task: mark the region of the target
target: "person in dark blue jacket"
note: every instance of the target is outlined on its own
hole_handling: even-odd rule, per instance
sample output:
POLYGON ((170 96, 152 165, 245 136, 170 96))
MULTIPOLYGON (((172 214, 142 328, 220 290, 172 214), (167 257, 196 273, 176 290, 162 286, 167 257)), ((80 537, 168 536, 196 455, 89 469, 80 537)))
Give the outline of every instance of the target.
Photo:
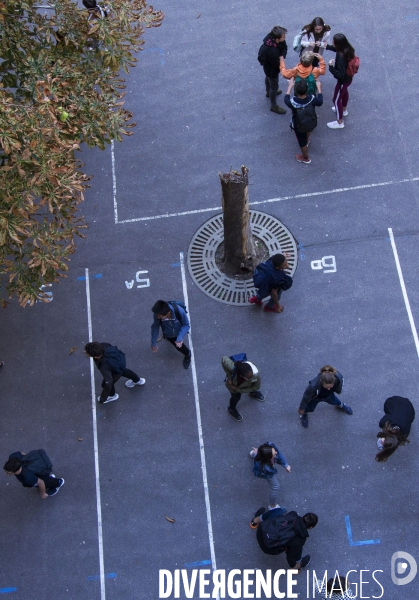
POLYGON ((394 396, 387 399, 384 404, 384 415, 379 422, 379 426, 382 430, 377 435, 377 446, 380 451, 376 456, 377 462, 385 462, 394 452, 399 446, 409 443, 408 436, 410 432, 411 425, 415 418, 415 410, 411 401, 405 397, 394 396))
POLYGON ((191 353, 189 349, 183 341, 190 328, 189 320, 185 310, 179 304, 174 302, 170 303, 162 300, 158 300, 151 309, 154 314, 154 320, 151 329, 151 348, 152 352, 157 352, 158 348, 157 344, 160 326, 166 340, 170 342, 178 351, 184 355, 183 364, 185 370, 189 368, 191 361, 191 353))
POLYGON ((289 268, 286 255, 276 254, 269 259, 269 260, 258 265, 253 276, 254 284, 258 291, 256 295, 249 298, 249 303, 258 305, 262 305, 263 299, 270 295, 270 299, 264 308, 264 312, 275 312, 280 313, 285 309, 279 302, 282 292, 291 288, 293 281, 291 277, 284 271, 289 268))
POLYGON ((269 34, 264 38, 262 47, 260 52, 263 63, 263 68, 265 76, 266 97, 270 98, 271 105, 270 110, 278 114, 285 114, 286 110, 279 106, 276 99, 277 95, 281 93, 278 86, 280 62, 280 57, 286 58, 287 52, 287 45, 285 40, 287 31, 285 28, 276 25, 269 34))
POLYGON ((257 448, 252 448, 250 455, 254 460, 253 472, 256 477, 266 480, 270 489, 269 498, 269 510, 279 507, 278 501, 279 483, 276 476, 277 470, 274 464, 279 464, 289 473, 291 473, 291 468, 282 454, 274 443, 270 442, 266 442, 257 448))

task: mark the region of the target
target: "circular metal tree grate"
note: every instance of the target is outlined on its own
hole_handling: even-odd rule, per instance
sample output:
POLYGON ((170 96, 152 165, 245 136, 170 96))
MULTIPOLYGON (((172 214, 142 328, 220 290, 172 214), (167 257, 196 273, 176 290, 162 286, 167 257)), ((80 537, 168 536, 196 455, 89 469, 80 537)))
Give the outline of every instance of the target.
MULTIPOLYGON (((216 300, 230 305, 247 306, 249 297, 255 294, 253 279, 234 279, 221 272, 216 263, 216 252, 224 237, 223 224, 223 215, 219 214, 206 221, 197 231, 194 235, 189 246, 187 259, 189 271, 196 285, 208 296, 216 300)), ((287 252, 289 255, 288 262, 291 268, 286 272, 293 277, 297 266, 298 256, 296 241, 288 229, 276 218, 263 212, 250 210, 250 219, 252 234, 263 242, 267 247, 270 255, 287 252)))

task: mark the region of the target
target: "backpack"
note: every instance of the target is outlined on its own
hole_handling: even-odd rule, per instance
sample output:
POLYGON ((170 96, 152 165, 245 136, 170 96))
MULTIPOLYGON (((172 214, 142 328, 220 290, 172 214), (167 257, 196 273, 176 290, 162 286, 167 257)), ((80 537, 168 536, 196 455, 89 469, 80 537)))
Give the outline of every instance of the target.
POLYGON ((120 373, 126 368, 126 363, 125 354, 115 346, 108 346, 105 350, 104 355, 112 371, 116 373, 120 373))
POLYGON ((317 116, 315 111, 315 107, 311 101, 300 108, 295 109, 294 118, 294 126, 296 131, 301 133, 305 133, 313 131, 317 125, 317 116))
POLYGON ((296 535, 295 532, 296 517, 291 515, 282 515, 282 516, 271 518, 272 519, 261 520, 260 525, 263 541, 266 547, 271 548, 282 546, 286 546, 289 541, 296 535))
POLYGON ((179 306, 186 312, 184 313, 188 313, 186 306, 182 301, 174 300, 169 300, 171 301, 167 301, 167 304, 171 305, 174 311, 176 319, 181 322, 182 318, 180 312, 178 308, 179 306))
POLYGON ((354 58, 349 61, 348 64, 346 71, 346 75, 352 77, 357 73, 359 69, 360 61, 359 57, 355 56, 354 57, 354 58))
POLYGON ((238 353, 240 354, 233 355, 229 357, 233 362, 241 361, 243 362, 247 362, 247 357, 246 353, 238 353))
POLYGON ((300 54, 303 48, 302 49, 301 41, 303 36, 306 32, 305 30, 301 30, 294 38, 293 43, 293 49, 299 54, 300 54))
POLYGON ((307 94, 314 95, 316 95, 317 91, 317 84, 316 79, 312 71, 307 78, 303 78, 299 76, 295 77, 294 84, 294 85, 299 81, 304 81, 306 82, 308 87, 307 90, 307 94))
POLYGON ((49 458, 46 453, 42 448, 38 450, 34 450, 25 455, 24 460, 22 460, 22 465, 28 468, 32 472, 39 477, 44 477, 50 475, 52 471, 52 464, 49 458))
POLYGON ((263 43, 259 49, 258 54, 258 60, 261 66, 265 66, 267 64, 268 48, 264 43, 263 43))

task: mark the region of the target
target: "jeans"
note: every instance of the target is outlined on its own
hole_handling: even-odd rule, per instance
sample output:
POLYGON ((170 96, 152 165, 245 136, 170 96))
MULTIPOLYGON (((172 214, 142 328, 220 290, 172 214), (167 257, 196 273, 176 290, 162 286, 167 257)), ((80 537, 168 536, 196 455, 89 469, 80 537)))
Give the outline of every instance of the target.
POLYGON ((175 337, 172 338, 166 337, 166 340, 170 342, 176 349, 178 351, 182 353, 185 357, 189 357, 190 355, 190 351, 186 346, 184 342, 180 348, 176 346, 175 341, 176 343, 177 338, 175 337))
MULTIPOLYGON (((274 308, 275 304, 272 298, 270 298, 270 299, 266 305, 267 308, 274 308)), ((278 295, 278 303, 280 299, 282 294, 283 289, 277 289, 278 295)), ((259 291, 256 295, 257 298, 262 301, 263 299, 261 296, 260 298, 259 291)), ((275 289, 277 288, 273 288, 271 289, 275 289)))
MULTIPOLYGON (((114 384, 119 380, 121 376, 127 378, 127 379, 131 379, 136 383, 140 380, 139 376, 134 372, 129 369, 125 368, 121 373, 115 373, 112 375, 113 381, 111 388, 109 392, 109 396, 114 396, 116 392, 115 393, 115 389, 114 384)), ((102 383, 102 388, 104 388, 106 384, 105 380, 103 380, 102 383)))
POLYGON ((60 479, 50 476, 52 475, 46 475, 48 476, 40 477, 40 479, 44 480, 46 490, 54 490, 60 485, 59 480, 60 479))
POLYGON ((335 106, 336 110, 336 116, 337 120, 343 119, 343 107, 347 107, 349 99, 348 87, 351 85, 351 82, 342 84, 338 81, 335 87, 333 98, 333 102, 335 106))
POLYGON ((279 503, 278 502, 278 495, 280 486, 276 475, 274 475, 271 479, 267 479, 267 481, 269 488, 269 504, 270 506, 274 506, 279 503))
POLYGON ((265 79, 266 93, 269 94, 271 105, 272 106, 276 106, 277 104, 276 98, 277 96, 277 92, 279 88, 279 86, 278 82, 279 76, 272 78, 265 76, 265 79))
POLYGON ((308 403, 306 404, 305 409, 305 413, 314 412, 315 409, 320 402, 325 402, 331 405, 336 406, 340 406, 343 404, 342 403, 333 392, 332 394, 326 397, 322 398, 317 398, 312 400, 308 403))
POLYGON ((237 392, 231 392, 230 402, 229 404, 229 408, 233 410, 237 408, 236 407, 241 397, 241 393, 237 392))

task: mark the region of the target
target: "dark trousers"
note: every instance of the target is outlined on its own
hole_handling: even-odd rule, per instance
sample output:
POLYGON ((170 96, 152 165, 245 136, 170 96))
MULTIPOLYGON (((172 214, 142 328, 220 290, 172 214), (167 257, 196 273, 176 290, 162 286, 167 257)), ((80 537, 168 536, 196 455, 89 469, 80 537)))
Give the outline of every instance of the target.
POLYGON ((265 76, 265 83, 266 91, 270 98, 271 106, 275 106, 277 105, 277 101, 276 99, 279 86, 278 82, 279 76, 272 78, 265 76))
POLYGON ((45 476, 41 478, 44 482, 45 484, 46 490, 52 490, 56 489, 59 485, 59 479, 51 476, 49 475, 50 476, 45 476))
POLYGON ((172 338, 166 337, 166 340, 170 342, 176 349, 178 351, 184 355, 185 357, 189 357, 190 355, 190 351, 186 346, 184 342, 180 348, 176 346, 175 341, 176 343, 177 338, 175 337, 172 338))
POLYGON ((237 392, 233 393, 231 393, 229 408, 233 410, 237 408, 236 407, 238 403, 241 398, 241 393, 237 392))
POLYGON ((332 394, 324 398, 317 398, 312 400, 308 403, 306 404, 305 409, 305 413, 314 412, 314 411, 317 406, 319 402, 325 402, 331 405, 337 406, 341 406, 342 403, 333 392, 332 394))
MULTIPOLYGON (((124 377, 128 379, 132 379, 136 384, 138 382, 140 378, 139 377, 136 373, 127 368, 126 368, 120 373, 116 373, 112 374, 113 381, 111 389, 109 393, 110 396, 114 396, 116 392, 115 393, 115 389, 114 384, 121 378, 119 377, 124 377)), ((102 388, 104 388, 106 384, 105 380, 103 380, 102 383, 102 388)))

